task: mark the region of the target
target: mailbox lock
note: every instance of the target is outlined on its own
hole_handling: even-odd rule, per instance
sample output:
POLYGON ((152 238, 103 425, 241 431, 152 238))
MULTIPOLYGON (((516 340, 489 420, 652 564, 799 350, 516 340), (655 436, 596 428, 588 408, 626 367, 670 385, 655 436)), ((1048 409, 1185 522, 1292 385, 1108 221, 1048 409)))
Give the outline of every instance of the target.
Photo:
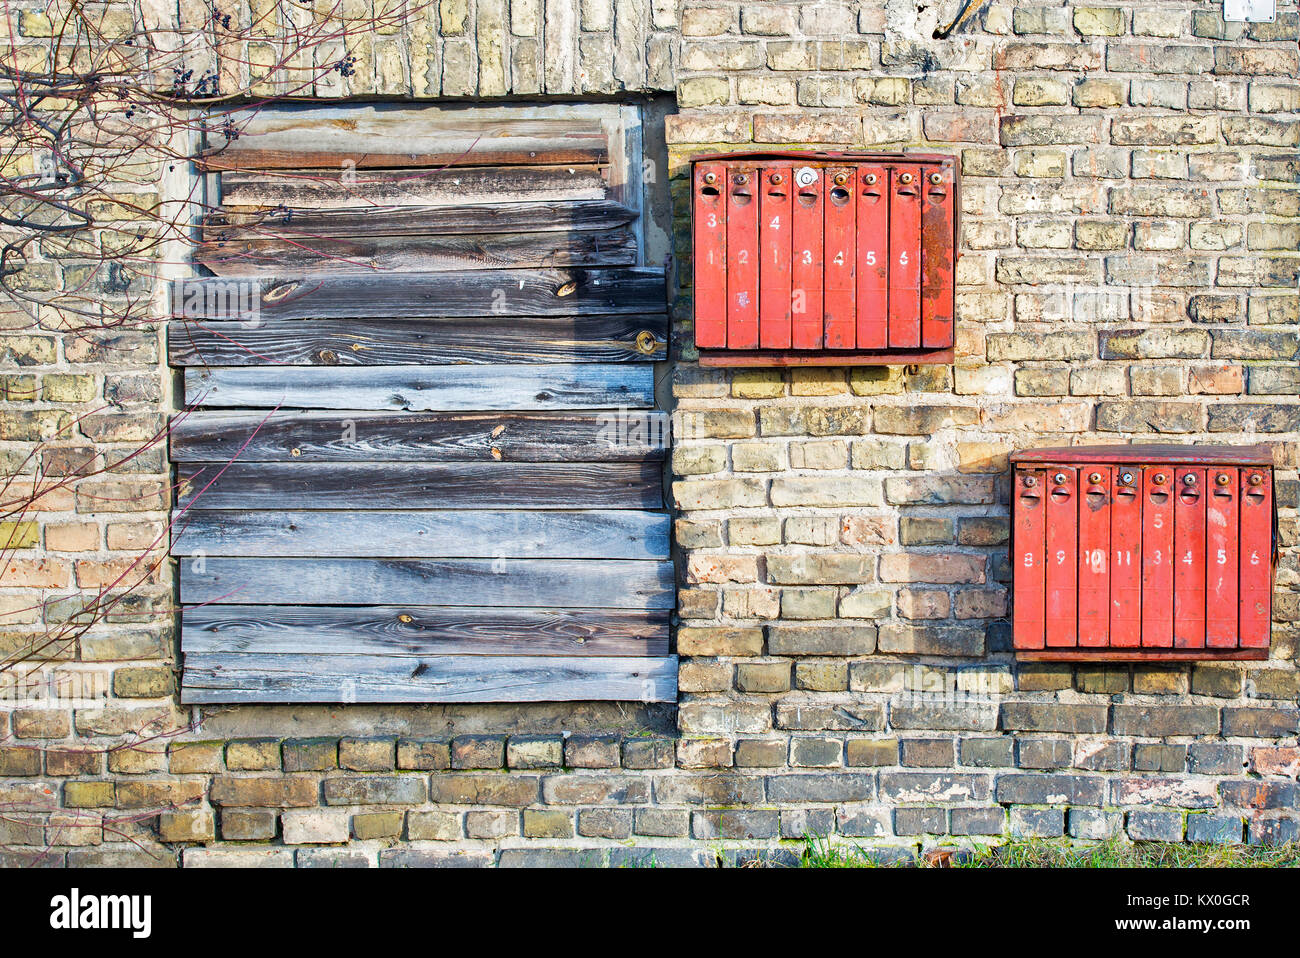
POLYGON ((1248 482, 1252 486, 1258 486, 1262 484, 1263 478, 1261 474, 1256 473, 1249 476, 1248 482))
POLYGON ((714 184, 717 180, 717 174, 713 172, 709 172, 704 175, 704 182, 707 184, 714 184))
POLYGON ((913 177, 911 173, 903 173, 900 177, 900 182, 905 185, 909 184, 913 181, 913 177))
POLYGON ((1167 482, 1167 477, 1162 473, 1157 473, 1153 478, 1153 482, 1157 485, 1163 485, 1167 482))
POLYGON ((1035 476, 1030 475, 1022 478, 1023 485, 1027 487, 1033 487, 1037 485, 1037 480, 1035 476))
POLYGON ((1220 486, 1227 486, 1229 482, 1229 475, 1220 473, 1216 477, 1216 484, 1220 486))
POLYGON ((866 174, 864 179, 865 179, 866 184, 871 185, 875 184, 878 178, 876 174, 872 173, 870 174, 866 174))
POLYGON ((1183 480, 1184 484, 1188 486, 1192 486, 1196 484, 1196 476, 1193 474, 1187 474, 1183 480))
POLYGON ((773 184, 781 184, 783 181, 783 175, 779 172, 773 172, 770 177, 770 182, 773 184))
POLYGON ((848 180, 848 174, 844 172, 837 172, 832 179, 836 186, 842 186, 846 184, 848 180))
POLYGON ((748 183, 748 175, 743 173, 734 175, 733 179, 734 185, 744 185, 748 183))
POLYGON ((1059 485, 1065 484, 1067 480, 1066 474, 1058 472, 1053 478, 1054 482, 1059 485))
POLYGON ((943 181, 942 175, 936 172, 931 174, 929 178, 930 182, 935 185, 940 185, 943 181))
POLYGON ((815 169, 808 167, 799 168, 795 173, 795 181, 798 186, 803 187, 811 185, 817 181, 818 175, 815 169))
POLYGON ((1120 479, 1121 483, 1125 485, 1132 485, 1134 480, 1134 474, 1130 472, 1125 472, 1121 474, 1120 479))
POLYGON ((1094 472, 1089 475, 1089 482, 1093 484, 1099 484, 1102 480, 1102 476, 1099 472, 1094 472))

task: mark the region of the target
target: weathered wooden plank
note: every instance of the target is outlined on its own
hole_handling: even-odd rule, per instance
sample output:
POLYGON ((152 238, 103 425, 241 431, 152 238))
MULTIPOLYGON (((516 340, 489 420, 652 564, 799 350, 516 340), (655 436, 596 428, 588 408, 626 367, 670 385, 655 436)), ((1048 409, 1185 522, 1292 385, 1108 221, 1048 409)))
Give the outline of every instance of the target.
POLYGON ((524 202, 465 203, 455 206, 393 207, 335 210, 273 209, 259 215, 225 211, 205 217, 199 234, 204 242, 240 242, 291 239, 306 243, 325 238, 367 238, 377 236, 423 236, 606 231, 627 225, 637 218, 636 211, 609 199, 524 202))
POLYGON ((181 601, 187 605, 208 604, 345 605, 403 604, 448 606, 666 609, 675 604, 672 563, 643 560, 583 560, 497 559, 413 560, 313 558, 203 558, 179 563, 181 601))
POLYGON ((662 479, 658 462, 575 463, 242 463, 189 463, 178 466, 178 502, 183 509, 195 504, 202 509, 385 509, 418 510, 446 508, 619 509, 656 509, 662 507, 662 479))
POLYGON ((263 211, 279 209, 302 211, 348 210, 353 213, 379 208, 408 206, 439 207, 501 203, 506 196, 521 202, 545 202, 607 199, 610 192, 605 170, 597 165, 485 167, 419 170, 346 172, 339 169, 301 171, 225 172, 220 175, 222 209, 229 211, 263 211))
MULTIPOLYGON (((630 611, 588 609, 375 607, 211 605, 186 609, 182 614, 182 650, 188 655, 222 653, 425 656, 454 654, 487 656, 514 655, 655 656, 669 654, 669 610, 630 611)), ((494 667, 491 661, 482 663, 485 670, 494 667)))
POLYGON ((431 512, 395 511, 278 511, 253 512, 194 509, 174 516, 172 552, 177 555, 244 556, 307 556, 433 558, 455 557, 668 559, 670 519, 667 514, 626 510, 567 512, 448 510, 431 512))
POLYGON ((663 313, 640 316, 604 316, 405 320, 356 319, 350 320, 271 320, 255 327, 236 322, 173 321, 168 331, 170 364, 176 366, 319 365, 331 366, 428 365, 477 363, 630 362, 657 361, 666 358, 667 316, 663 313))
POLYGON ((545 365, 473 365, 350 367, 259 367, 187 368, 185 372, 185 402, 191 406, 217 407, 443 411, 609 408, 648 408, 654 405, 653 368, 646 364, 555 364, 545 365))
POLYGON ((479 656, 394 657, 388 656, 242 655, 186 654, 181 697, 183 704, 278 702, 342 703, 588 701, 676 701, 677 657, 601 657, 501 656, 487 663, 479 656))
POLYGON ((575 116, 542 116, 525 109, 498 112, 415 109, 401 105, 361 104, 331 108, 261 110, 231 114, 228 125, 239 133, 236 139, 225 141, 220 134, 212 135, 198 162, 206 170, 340 168, 350 165, 352 169, 499 165, 518 164, 598 163, 606 160, 609 152, 605 126, 597 119, 575 116))
POLYGON ((274 319, 536 316, 569 316, 587 314, 645 314, 665 311, 667 303, 664 270, 648 268, 621 268, 605 269, 560 268, 544 270, 474 270, 450 275, 446 273, 385 273, 301 278, 284 280, 212 278, 178 281, 172 287, 172 314, 197 319, 259 322, 274 319))
POLYGON ((225 463, 237 458, 242 462, 354 462, 377 461, 416 462, 457 461, 606 462, 664 458, 668 445, 668 420, 664 412, 648 410, 632 412, 506 413, 345 413, 282 411, 272 413, 195 411, 175 417, 170 428, 172 461, 225 463))
POLYGON ((495 234, 432 237, 378 236, 373 238, 222 241, 199 244, 195 251, 195 260, 220 276, 257 276, 370 274, 383 271, 424 273, 482 269, 631 266, 637 261, 637 240, 632 230, 623 228, 599 232, 495 234))

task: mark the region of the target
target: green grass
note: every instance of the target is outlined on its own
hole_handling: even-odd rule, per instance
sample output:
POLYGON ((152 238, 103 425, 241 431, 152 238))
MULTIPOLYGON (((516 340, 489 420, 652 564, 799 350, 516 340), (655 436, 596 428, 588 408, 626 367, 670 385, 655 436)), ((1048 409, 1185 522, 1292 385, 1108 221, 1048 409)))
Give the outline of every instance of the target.
POLYGON ((1145 842, 1131 843, 1114 840, 1095 845, 1074 845, 1063 840, 1016 840, 1001 845, 958 850, 940 848, 929 851, 920 861, 895 864, 876 860, 870 848, 832 844, 822 837, 806 840, 800 866, 812 868, 931 867, 1001 868, 1269 868, 1300 867, 1300 845, 1290 843, 1275 847, 1145 842))

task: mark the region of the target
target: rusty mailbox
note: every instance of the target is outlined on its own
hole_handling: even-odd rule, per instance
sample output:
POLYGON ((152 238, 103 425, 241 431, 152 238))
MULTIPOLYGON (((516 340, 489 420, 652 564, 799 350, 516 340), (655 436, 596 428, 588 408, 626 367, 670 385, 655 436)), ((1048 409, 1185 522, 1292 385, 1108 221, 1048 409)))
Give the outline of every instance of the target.
POLYGON ((701 157, 693 163, 693 264, 696 343, 704 365, 822 365, 951 362, 954 339, 955 275, 959 183, 956 159, 942 154, 816 153, 736 153, 701 157))
POLYGON ((1132 445, 1036 449, 1013 453, 1012 502, 1013 646, 1020 657, 1032 659, 1119 661, 1199 659, 1267 659, 1276 550, 1272 453, 1267 446, 1132 445))

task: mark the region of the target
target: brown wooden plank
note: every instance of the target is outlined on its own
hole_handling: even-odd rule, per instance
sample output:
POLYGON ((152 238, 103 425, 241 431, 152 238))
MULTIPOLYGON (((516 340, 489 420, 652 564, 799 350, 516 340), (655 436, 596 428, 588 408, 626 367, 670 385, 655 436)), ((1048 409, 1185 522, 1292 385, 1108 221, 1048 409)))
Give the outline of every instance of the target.
POLYGON ((419 273, 490 269, 632 266, 638 257, 637 236, 627 227, 603 231, 547 232, 445 236, 376 236, 372 238, 295 238, 205 242, 195 247, 194 260, 220 276, 304 276, 394 272, 419 273))
POLYGON ((488 656, 516 655, 655 656, 669 654, 669 610, 624 611, 607 609, 465 608, 382 606, 372 607, 211 605, 186 609, 182 614, 182 648, 186 655, 223 653, 422 656, 455 654, 488 656))
POLYGON ((954 348, 923 351, 880 351, 872 352, 811 350, 807 352, 792 351, 700 350, 699 361, 701 366, 745 368, 768 367, 812 367, 906 365, 951 365, 954 359, 954 348))
POLYGON ((221 212, 205 217, 199 233, 205 243, 225 242, 230 243, 292 239, 306 244, 324 238, 368 238, 378 236, 433 236, 551 232, 608 231, 627 225, 636 219, 636 212, 614 201, 602 200, 466 203, 457 206, 395 207, 337 210, 275 209, 259 214, 221 212))
POLYGON ((180 562, 180 601, 187 605, 222 604, 253 605, 423 605, 434 606, 656 609, 671 609, 675 603, 672 563, 666 561, 636 560, 490 559, 231 558, 204 557, 180 562))
POLYGON ((259 322, 271 319, 410 317, 566 316, 588 314, 644 314, 665 311, 667 304, 664 270, 655 268, 557 269, 539 270, 480 270, 457 273, 368 274, 279 280, 269 279, 236 280, 225 278, 184 280, 172 284, 172 315, 193 319, 259 322))
POLYGON ((188 406, 370 410, 457 411, 607 408, 651 408, 654 404, 653 366, 645 364, 594 364, 551 363, 538 364, 342 367, 262 366, 190 368, 185 369, 185 399, 188 406))
POLYGON ((380 655, 356 656, 197 654, 185 656, 181 697, 183 704, 316 702, 332 703, 591 701, 676 701, 677 657, 594 657, 504 656, 494 659, 488 668, 480 656, 395 657, 380 655))
POLYGON ((441 207, 501 203, 505 196, 524 202, 550 202, 606 199, 611 195, 604 167, 574 164, 554 166, 525 166, 386 171, 374 169, 356 173, 338 169, 230 172, 220 174, 221 204, 226 212, 282 210, 308 211, 345 210, 355 214, 374 209, 408 206, 441 207))
POLYGON ((574 116, 540 115, 536 109, 520 108, 491 115, 482 110, 419 109, 397 104, 360 104, 335 107, 282 108, 233 113, 214 128, 198 163, 205 170, 339 168, 351 163, 353 169, 605 162, 609 155, 607 134, 600 119, 574 116), (221 129, 237 130, 237 138, 226 140, 221 129))
POLYGON ((171 458, 177 462, 270 462, 459 461, 606 462, 664 458, 668 444, 668 422, 664 412, 648 410, 631 412, 497 413, 386 413, 278 411, 268 418, 264 413, 195 411, 174 418, 171 429, 171 458))
POLYGON ((256 327, 236 322, 174 321, 168 331, 169 361, 172 366, 324 365, 345 366, 462 364, 467 363, 592 362, 610 363, 658 361, 666 358, 667 314, 650 314, 642 316, 526 317, 522 318, 389 320, 381 319, 318 320, 270 320, 256 327))
POLYGON ((178 505, 206 509, 402 509, 415 510, 449 508, 612 509, 657 509, 662 507, 662 479, 658 462, 558 463, 233 463, 188 463, 178 467, 178 505))
POLYGON ((174 555, 407 558, 551 558, 668 559, 670 519, 666 513, 629 510, 586 510, 580 511, 447 509, 432 511, 392 510, 190 510, 173 515, 172 550, 174 555))
POLYGON ((1151 648, 1125 651, 1108 648, 1102 648, 1092 652, 1072 648, 1057 650, 1017 650, 1016 658, 1026 661, 1064 662, 1091 662, 1095 663, 1116 662, 1182 662, 1202 660, 1229 661, 1265 660, 1269 658, 1269 650, 1264 648, 1250 649, 1193 649, 1151 648))

